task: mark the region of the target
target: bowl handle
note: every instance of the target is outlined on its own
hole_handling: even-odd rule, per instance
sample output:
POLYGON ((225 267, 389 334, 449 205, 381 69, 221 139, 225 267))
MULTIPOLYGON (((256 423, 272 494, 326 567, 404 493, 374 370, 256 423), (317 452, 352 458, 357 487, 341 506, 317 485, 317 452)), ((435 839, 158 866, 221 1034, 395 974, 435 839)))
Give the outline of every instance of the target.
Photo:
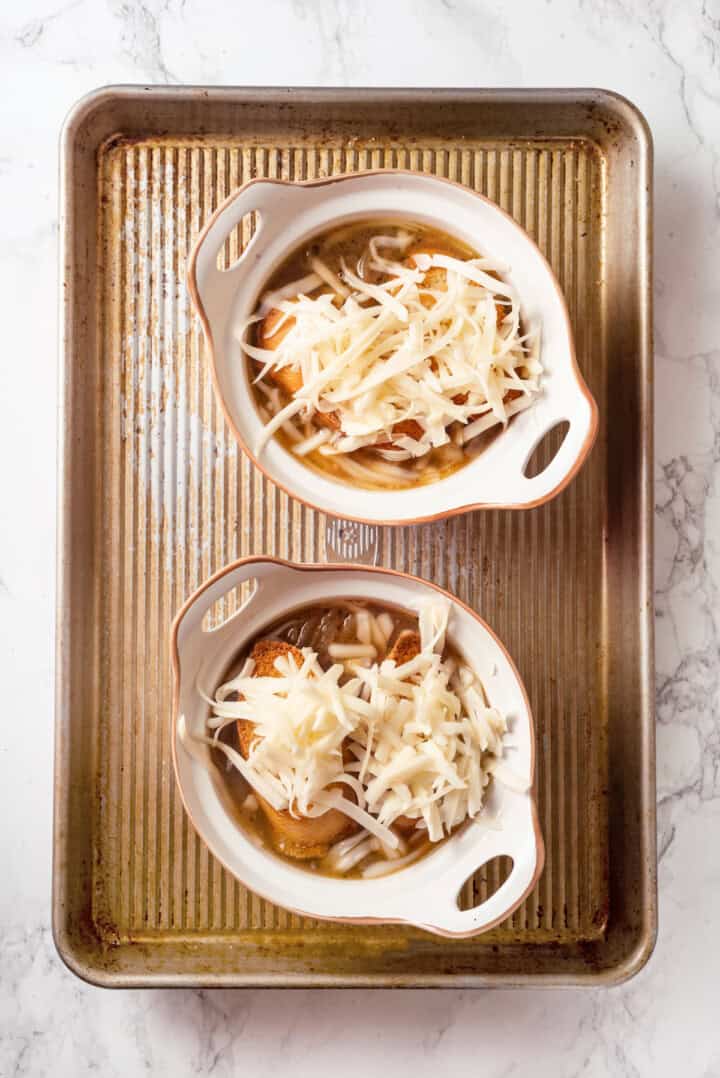
POLYGON ((250 606, 255 604, 266 591, 271 577, 275 586, 282 586, 282 578, 292 573, 291 566, 282 561, 260 557, 249 557, 234 563, 223 569, 191 596, 177 615, 173 624, 172 635, 178 655, 191 650, 195 644, 209 633, 215 634, 218 642, 227 633, 237 632, 233 622, 241 612, 247 613, 250 606), (256 582, 255 589, 245 603, 215 630, 203 630, 203 619, 214 604, 235 587, 253 578, 256 582))
POLYGON ((210 325, 218 325, 231 309, 233 301, 241 284, 256 263, 256 248, 261 235, 267 243, 270 210, 277 212, 279 201, 286 212, 288 199, 294 197, 291 184, 257 179, 246 184, 220 206, 200 234, 189 260, 188 275, 189 288, 210 325), (255 232, 239 257, 227 270, 219 269, 217 263, 219 251, 230 233, 248 213, 257 213, 258 219, 255 232))
POLYGON ((532 840, 526 831, 516 836, 501 831, 488 831, 482 844, 477 845, 448 869, 436 883, 424 887, 418 908, 411 922, 419 927, 450 935, 464 936, 474 934, 490 927, 510 914, 524 898, 539 874, 544 859, 541 839, 533 826, 532 840), (462 910, 458 907, 458 895, 463 885, 471 875, 493 859, 503 855, 512 857, 513 865, 509 876, 494 894, 472 909, 462 910))
POLYGON ((580 381, 577 386, 574 403, 545 422, 541 431, 533 430, 531 440, 521 440, 508 461, 508 482, 503 491, 503 501, 511 505, 526 506, 545 500, 566 484, 585 458, 593 444, 598 424, 598 412, 596 403, 580 381), (569 428, 560 447, 549 465, 539 474, 531 478, 525 477, 524 470, 533 452, 547 433, 564 420, 569 422, 569 428))

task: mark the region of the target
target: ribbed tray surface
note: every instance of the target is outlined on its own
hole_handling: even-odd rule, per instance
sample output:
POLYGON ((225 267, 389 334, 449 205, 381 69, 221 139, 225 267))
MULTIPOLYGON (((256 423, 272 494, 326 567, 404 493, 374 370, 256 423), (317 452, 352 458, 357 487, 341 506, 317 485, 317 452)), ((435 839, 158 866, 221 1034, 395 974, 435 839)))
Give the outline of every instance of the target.
MULTIPOLYGON (((256 471, 230 438, 214 399, 200 329, 190 310, 184 271, 194 238, 210 213, 237 185, 258 176, 304 179, 369 168, 397 167, 421 170, 459 181, 495 200, 528 230, 550 260, 567 297, 582 371, 604 414, 606 376, 600 307, 602 158, 590 141, 494 143, 466 140, 458 150, 397 142, 382 148, 353 141, 269 146, 240 139, 161 139, 108 143, 98 159, 100 263, 96 308, 101 381, 97 420, 98 455, 95 533, 105 568, 93 583, 97 729, 93 749, 100 795, 96 802, 92 920, 111 941, 271 932, 278 947, 304 929, 305 941, 331 933, 334 939, 402 942, 422 935, 402 928, 324 926, 278 910, 244 889, 219 866, 188 824, 174 782, 170 755, 168 627, 177 607, 206 576, 238 556, 263 552, 312 562, 325 559, 325 519, 291 500, 256 471)), ((506 923, 473 944, 597 939, 607 918, 606 841, 606 737, 603 596, 605 441, 603 430, 589 461, 571 487, 550 504, 528 512, 477 513, 422 527, 381 530, 379 562, 435 580, 481 612, 507 644, 526 682, 537 725, 540 815, 547 848, 547 866, 533 895, 506 923)), ((242 236, 229 242, 227 256, 235 259, 242 236)), ((476 880, 480 894, 494 881, 476 880)))

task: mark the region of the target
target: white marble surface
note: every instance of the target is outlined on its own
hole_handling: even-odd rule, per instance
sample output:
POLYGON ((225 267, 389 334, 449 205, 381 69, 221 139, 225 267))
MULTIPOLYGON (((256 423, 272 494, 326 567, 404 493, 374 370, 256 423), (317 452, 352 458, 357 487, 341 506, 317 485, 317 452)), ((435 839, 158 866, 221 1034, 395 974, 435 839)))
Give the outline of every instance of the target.
POLYGON ((720 890, 720 601, 720 3, 716 0, 546 0, 368 0, 239 2, 228 0, 30 0, 18 5, 6 0, 0 7, 3 135, 0 146, 1 276, 8 332, 0 372, 0 448, 3 506, 0 534, 0 669, 4 708, 0 732, 0 840, 4 866, 0 898, 0 1075, 267 1075, 392 1074, 480 1073, 486 1076, 720 1075, 720 936, 717 915, 720 890), (101 83, 148 82, 255 84, 607 86, 630 96, 649 117, 656 143, 657 419, 656 475, 660 889, 661 931, 650 965, 630 984, 610 992, 410 993, 109 992, 87 987, 65 971, 54 952, 49 930, 55 495, 57 140, 62 119, 75 98, 101 83))

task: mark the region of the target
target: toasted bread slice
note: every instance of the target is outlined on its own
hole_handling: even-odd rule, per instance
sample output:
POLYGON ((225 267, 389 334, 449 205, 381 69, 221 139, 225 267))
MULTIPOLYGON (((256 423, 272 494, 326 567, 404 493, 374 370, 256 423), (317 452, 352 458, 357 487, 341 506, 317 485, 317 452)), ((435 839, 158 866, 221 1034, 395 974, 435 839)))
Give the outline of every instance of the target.
MULTIPOLYGON (((420 634, 414 630, 403 630, 398 636, 386 658, 394 661, 399 666, 410 661, 419 654, 421 645, 420 634)), ((412 834, 416 827, 417 820, 404 816, 400 816, 393 822, 393 827, 406 837, 412 834)))
MULTIPOLYGON (((441 267, 432 267, 425 273, 424 286, 434 290, 445 290, 447 286, 447 271, 441 267)), ((426 255, 430 256, 440 254, 455 257, 451 252, 435 247, 418 247, 411 251, 406 258, 405 265, 415 266, 415 255, 426 255)), ((499 327, 507 314, 502 306, 496 303, 496 326, 499 327)), ((421 303, 427 308, 433 307, 436 301, 431 295, 422 296, 421 303)))
MULTIPOLYGON (((445 290, 447 286, 447 271, 441 267, 432 267, 425 272, 423 284, 428 288, 440 291, 445 290)), ((412 250, 405 259, 405 264, 413 268, 416 264, 416 256, 421 255, 449 254, 449 252, 433 247, 419 247, 412 250)), ((421 299, 422 305, 427 308, 433 307, 436 301, 431 295, 423 295, 421 299)))
POLYGON ((392 429, 393 435, 400 436, 406 436, 418 440, 422 437, 423 431, 421 425, 416 421, 411 419, 401 421, 395 424, 392 429))
POLYGON ((336 431, 340 431, 340 421, 336 412, 322 413, 316 410, 313 416, 313 421, 316 423, 336 431))
MULTIPOLYGON (((422 428, 418 422, 414 420, 403 420, 395 424, 392 428, 392 434, 396 436, 407 436, 415 440, 419 440, 422 436, 423 432, 422 428)), ((374 444, 372 448, 377 449, 393 450, 398 448, 393 441, 387 441, 374 444)))
POLYGON ((273 350, 277 349, 282 341, 295 323, 295 317, 289 317, 280 328, 276 328, 285 316, 279 308, 273 308, 257 325, 257 335, 258 345, 266 349, 273 350))
MULTIPOLYGON (((258 324, 257 337, 258 346, 271 350, 275 350, 295 323, 295 318, 289 318, 280 329, 276 330, 276 326, 284 315, 279 309, 272 309, 264 319, 258 324)), ((278 370, 272 370, 268 371, 268 377, 284 391, 288 396, 292 396, 302 388, 303 380, 301 372, 292 368, 286 367, 278 370)), ((340 422, 335 412, 327 413, 315 412, 314 421, 319 424, 334 430, 340 430, 340 422)))
POLYGON ((387 658, 393 661, 399 666, 414 659, 420 653, 421 647, 421 640, 419 632, 409 629, 401 631, 389 652, 387 658))
MULTIPOLYGON (((441 267, 432 267, 426 272, 424 281, 425 285, 435 290, 445 290, 447 281, 446 270, 441 267)), ((419 247, 409 252, 404 264, 411 266, 415 266, 415 256, 420 255, 444 254, 453 257, 451 252, 434 247, 419 247)), ((505 310, 496 303, 496 326, 499 327, 505 316, 505 310)), ((453 398, 453 403, 460 405, 464 404, 467 399, 467 393, 458 393, 453 398)), ((421 301, 425 307, 432 307, 435 302, 432 296, 423 296, 421 301)), ((473 421, 477 416, 470 416, 468 421, 473 421)))
MULTIPOLYGON (((399 666, 414 659, 420 651, 420 634, 413 630, 404 630, 399 635, 387 657, 392 660, 399 666)), ((392 826, 405 837, 409 837, 416 829, 417 820, 404 816, 397 817, 392 826)))
MULTIPOLYGON (((280 310, 273 308, 259 324, 257 332, 258 347, 274 350, 278 347, 294 323, 294 318, 289 318, 280 329, 276 330, 276 326, 283 316, 280 310)), ((302 388, 303 380, 300 372, 291 368, 283 368, 279 370, 271 370, 267 376, 290 396, 302 388)), ((419 439, 422 434, 422 428, 413 420, 406 420, 395 425, 393 433, 419 439)), ((324 413, 316 411, 313 418, 315 423, 335 431, 340 430, 340 421, 336 412, 324 413)), ((394 448, 392 441, 382 444, 382 448, 394 448)))
MULTIPOLYGON (((286 810, 277 810, 256 793, 260 805, 269 823, 273 844, 280 853, 298 860, 307 860, 324 857, 333 843, 356 830, 358 826, 348 817, 332 808, 317 818, 295 818, 286 810)), ((276 659, 283 655, 291 655, 298 665, 302 665, 303 657, 299 649, 283 641, 264 639, 255 644, 250 656, 255 663, 253 677, 281 677, 275 666, 276 659)), ((236 724, 241 753, 246 759, 256 739, 255 724, 248 720, 239 719, 236 724)))
MULTIPOLYGON (((258 324, 257 335, 258 346, 270 350, 276 350, 282 341, 295 323, 295 319, 291 317, 277 330, 276 327, 283 317, 283 313, 278 309, 272 309, 264 319, 258 324)), ((268 377, 287 393, 290 397, 302 387, 303 381, 300 372, 292 368, 287 367, 279 370, 269 370, 268 377)))
POLYGON ((277 659, 283 656, 290 656, 299 667, 303 662, 302 652, 295 646, 284 641, 271 639, 264 639, 257 642, 254 646, 250 656, 254 664, 253 677, 277 677, 281 676, 275 665, 277 659))
MULTIPOLYGON (((301 652, 294 646, 279 640, 266 639, 257 642, 254 646, 250 656, 255 664, 252 677, 277 677, 281 676, 275 667, 275 660, 284 655, 292 655, 298 665, 302 664, 303 658, 301 652)), ((238 719, 236 725, 242 755, 247 758, 256 739, 255 730, 255 724, 249 720, 238 719)))

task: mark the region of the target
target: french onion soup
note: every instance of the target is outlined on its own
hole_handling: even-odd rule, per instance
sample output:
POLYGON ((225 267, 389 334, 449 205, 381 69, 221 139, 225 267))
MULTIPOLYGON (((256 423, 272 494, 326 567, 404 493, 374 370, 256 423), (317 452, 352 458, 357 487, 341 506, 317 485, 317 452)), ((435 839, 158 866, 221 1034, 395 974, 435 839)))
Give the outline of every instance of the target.
POLYGON ((259 455, 272 437, 312 467, 336 479, 369 489, 401 489, 436 481, 459 468, 480 451, 519 412, 531 406, 540 389, 539 328, 523 326, 516 290, 503 278, 504 267, 444 233, 421 224, 366 220, 325 231, 291 254, 273 274, 254 314, 240 329, 240 340, 248 361, 250 381, 264 428, 255 450, 259 455))
POLYGON ((452 643, 448 632, 449 604, 442 600, 422 604, 417 615, 401 608, 354 600, 337 600, 296 610, 271 626, 245 649, 211 699, 205 741, 227 757, 229 770, 242 781, 235 785, 240 823, 255 842, 319 874, 370 879, 396 870, 418 859, 481 811, 490 776, 512 783, 512 774, 502 760, 506 717, 490 703, 483 683, 452 643))

